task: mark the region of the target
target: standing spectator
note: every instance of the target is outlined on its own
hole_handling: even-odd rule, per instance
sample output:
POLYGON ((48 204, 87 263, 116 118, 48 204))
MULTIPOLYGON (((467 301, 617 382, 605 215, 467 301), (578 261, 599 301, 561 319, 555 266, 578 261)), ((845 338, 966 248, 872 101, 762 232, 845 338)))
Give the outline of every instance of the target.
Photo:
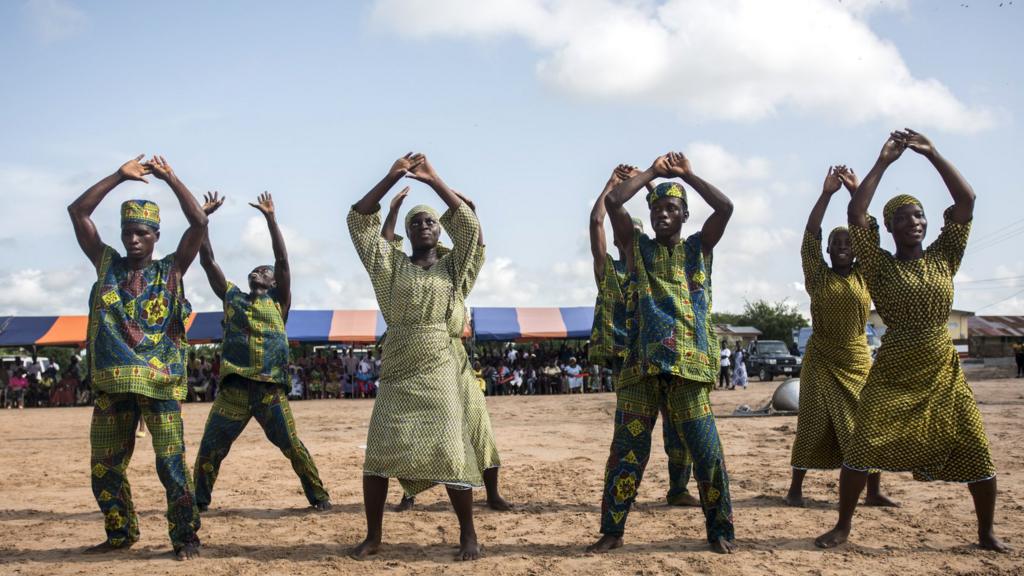
POLYGON ((738 387, 747 388, 748 377, 744 359, 744 354, 740 344, 738 341, 736 345, 736 350, 733 356, 733 363, 734 365, 732 381, 733 388, 738 387))
POLYGON ((7 399, 8 389, 11 373, 8 368, 0 364, 0 407, 7 407, 7 399))
POLYGON ((1017 344, 1015 351, 1015 357, 1017 368, 1017 378, 1024 376, 1024 342, 1017 344))
POLYGON ((17 366, 14 373, 9 380, 9 398, 11 403, 8 408, 17 405, 18 409, 23 409, 25 402, 25 395, 29 386, 29 382, 26 375, 26 371, 22 366, 17 366))
POLYGON ((507 361, 510 366, 514 366, 518 358, 519 354, 514 345, 510 345, 509 349, 507 353, 507 361))
POLYGON ((731 351, 728 347, 728 342, 722 339, 720 350, 720 370, 717 388, 730 388, 732 387, 730 379, 730 364, 731 351))
POLYGON ((583 378, 580 376, 582 372, 582 366, 578 364, 575 355, 569 358, 569 364, 563 367, 563 372, 567 378, 568 388, 568 393, 572 394, 577 392, 582 394, 584 392, 583 385, 583 378))

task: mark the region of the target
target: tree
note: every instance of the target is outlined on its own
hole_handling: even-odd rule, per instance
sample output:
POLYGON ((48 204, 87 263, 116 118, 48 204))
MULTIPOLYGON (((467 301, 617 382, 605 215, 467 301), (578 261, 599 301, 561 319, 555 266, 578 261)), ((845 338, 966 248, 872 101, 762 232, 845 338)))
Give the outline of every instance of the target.
POLYGON ((808 326, 809 322, 797 309, 796 305, 785 301, 779 301, 772 303, 765 300, 757 300, 753 302, 747 301, 744 306, 744 310, 737 323, 754 326, 762 332, 761 339, 772 340, 781 340, 791 344, 793 330, 808 326))

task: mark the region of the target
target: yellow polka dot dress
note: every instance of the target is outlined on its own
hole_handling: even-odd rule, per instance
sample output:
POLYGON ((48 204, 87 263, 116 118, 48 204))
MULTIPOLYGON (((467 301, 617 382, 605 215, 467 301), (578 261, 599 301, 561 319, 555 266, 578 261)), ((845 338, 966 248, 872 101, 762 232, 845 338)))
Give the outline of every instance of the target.
POLYGON ((388 335, 384 341, 380 385, 370 421, 363 474, 399 478, 406 493, 413 495, 436 484, 467 488, 481 486, 483 465, 478 455, 492 452, 481 444, 480 426, 486 414, 482 395, 463 382, 469 364, 460 337, 465 316, 463 294, 473 284, 469 276, 483 262, 477 259, 479 223, 469 206, 462 204, 439 219, 455 245, 427 270, 413 264, 405 254, 380 236, 381 223, 379 211, 365 216, 351 209, 347 222, 355 248, 369 275, 381 311, 388 326, 388 335))
POLYGON ((850 274, 845 277, 833 271, 822 258, 821 231, 816 234, 805 232, 801 250, 801 255, 806 289, 810 297, 813 332, 808 342, 800 379, 800 405, 796 438, 792 450, 791 466, 802 469, 836 469, 843 463, 843 454, 851 439, 859 398, 871 365, 865 330, 871 302, 866 282, 856 263, 850 274))
POLYGON ((953 222, 947 208, 943 230, 920 259, 902 262, 880 248, 878 223, 871 217, 868 228, 850 225, 850 233, 856 255, 879 314, 888 327, 862 393, 854 424, 854 435, 843 462, 850 468, 912 471, 916 479, 970 482, 988 479, 996 474, 980 414, 972 391, 968 385, 946 326, 953 299, 953 278, 960 264, 968 239, 971 225, 953 222))

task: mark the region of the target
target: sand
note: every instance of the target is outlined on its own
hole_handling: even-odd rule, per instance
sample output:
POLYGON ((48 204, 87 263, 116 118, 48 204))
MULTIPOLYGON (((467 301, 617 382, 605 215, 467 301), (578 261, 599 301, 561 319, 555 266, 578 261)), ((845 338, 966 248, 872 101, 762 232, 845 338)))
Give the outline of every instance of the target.
MULTIPOLYGON (((913 482, 909 474, 884 474, 882 487, 904 505, 898 509, 860 508, 851 543, 832 552, 815 549, 812 538, 834 525, 837 472, 810 472, 805 485, 806 509, 788 508, 781 502, 789 481, 789 452, 796 429, 796 417, 718 419, 730 474, 739 552, 725 557, 707 551, 700 509, 666 507, 662 502, 668 485, 662 439, 655 438, 650 464, 628 525, 625 547, 604 555, 587 555, 583 548, 598 537, 601 483, 611 432, 614 395, 489 398, 488 403, 504 464, 501 477, 504 495, 517 506, 513 513, 498 513, 483 507, 483 490, 477 492, 476 525, 486 556, 476 563, 453 563, 458 537, 457 523, 442 490, 435 488, 419 496, 414 512, 385 514, 385 544, 380 555, 364 563, 347 559, 345 551, 360 541, 364 531, 360 468, 372 401, 329 400, 293 403, 300 436, 312 453, 335 505, 331 513, 310 513, 289 463, 266 439, 253 421, 236 443, 222 469, 211 509, 202 519, 203 558, 189 563, 177 563, 169 554, 163 491, 155 472, 149 439, 139 444, 129 471, 143 535, 132 550, 99 557, 81 555, 83 548, 103 540, 102 520, 89 488, 88 435, 90 408, 67 408, 0 411, 0 573, 5 574, 397 574, 806 574, 1024 574, 1024 379, 973 381, 999 472, 998 532, 1015 550, 1003 555, 974 548, 976 525, 968 490, 961 485, 913 482)), ((715 413, 727 416, 738 404, 762 405, 777 383, 753 383, 748 391, 714 392, 715 413)), ((209 403, 184 406, 188 460, 194 461, 209 403)), ((396 481, 391 483, 389 501, 396 504, 401 494, 396 481)))

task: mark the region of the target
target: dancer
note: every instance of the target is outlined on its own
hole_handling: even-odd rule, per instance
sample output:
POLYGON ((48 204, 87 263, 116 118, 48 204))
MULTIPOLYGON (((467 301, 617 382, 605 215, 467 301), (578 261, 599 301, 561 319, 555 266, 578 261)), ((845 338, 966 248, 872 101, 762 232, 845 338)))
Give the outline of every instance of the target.
POLYGON ((892 133, 871 170, 857 189, 849 205, 848 214, 853 250, 877 310, 888 328, 864 386, 854 420, 854 437, 843 455, 844 463, 840 476, 840 511, 836 527, 815 539, 818 547, 834 547, 847 541, 857 503, 870 469, 912 471, 916 480, 938 480, 967 483, 974 502, 978 523, 978 543, 981 548, 1004 552, 1008 547, 996 537, 993 527, 996 496, 995 470, 981 417, 946 326, 953 299, 953 277, 959 268, 971 228, 975 193, 955 167, 941 155, 925 136, 909 129, 892 133), (881 249, 877 222, 866 213, 883 173, 908 148, 928 159, 940 175, 955 203, 944 212, 944 225, 937 239, 925 249, 922 244, 928 225, 921 202, 909 195, 898 195, 887 202, 883 210, 884 222, 896 245, 895 255, 881 249))
MULTIPOLYGON (((481 398, 472 402, 471 407, 477 411, 469 415, 478 460, 484 468, 483 476, 488 507, 498 511, 508 511, 514 507, 502 497, 499 490, 499 475, 500 461, 490 424, 489 415, 486 411, 486 401, 481 398)), ((410 190, 408 186, 402 189, 391 201, 380 235, 396 250, 400 252, 403 248, 403 237, 394 233, 401 207, 410 190)), ((461 297, 463 301, 467 298, 485 261, 485 246, 482 225, 479 232, 477 249, 461 288, 461 297)), ((475 366, 466 371, 465 367, 460 374, 460 383, 469 387, 468 394, 483 396, 475 366)), ((415 505, 415 495, 403 492, 402 500, 393 509, 397 512, 405 512, 415 505)), ((452 190, 475 214, 476 207, 473 201, 456 191, 452 190)), ((451 252, 448 248, 438 243, 436 251, 439 258, 451 252)), ((449 325, 456 329, 457 319, 453 318, 449 325)), ((468 314, 463 310, 463 323, 468 314)), ((458 335, 461 339, 461 327, 458 335)))
MULTIPOLYGON (((867 286, 853 255, 849 230, 844 226, 833 229, 828 236, 827 252, 831 261, 831 268, 823 260, 821 250, 821 223, 832 196, 843 186, 852 194, 858 186, 855 174, 845 166, 834 166, 828 170, 821 193, 808 218, 801 248, 801 257, 806 289, 809 294, 813 331, 807 344, 800 382, 800 405, 796 437, 792 449, 792 482, 784 501, 791 506, 803 506, 802 485, 807 469, 832 470, 840 467, 851 438, 854 417, 861 392, 871 366, 871 358, 865 331, 871 304, 867 286)), ((880 492, 880 474, 876 470, 869 475, 866 506, 896 506, 894 502, 880 492)))
POLYGON ((187 344, 185 322, 192 310, 184 294, 182 279, 200 248, 208 221, 199 204, 160 155, 143 164, 141 154, 85 191, 68 209, 79 245, 98 272, 91 294, 87 340, 92 389, 96 395, 90 432, 92 489, 105 519, 106 541, 85 551, 98 554, 131 547, 141 536, 126 471, 135 446, 136 425, 142 417, 151 433, 158 474, 166 492, 169 533, 176 558, 183 561, 200 555, 200 519, 186 461, 180 403, 187 395, 186 366, 187 344), (157 261, 153 259, 154 246, 160 236, 160 210, 154 202, 132 199, 121 204, 121 239, 127 254, 123 256, 102 241, 90 215, 113 188, 128 180, 147 182, 145 176, 150 174, 167 183, 176 196, 189 225, 174 252, 157 261))
POLYGON ((731 501, 723 453, 710 403, 710 392, 718 372, 719 349, 711 319, 711 252, 722 236, 732 212, 732 203, 722 192, 693 173, 689 161, 683 154, 673 152, 657 158, 651 167, 618 184, 604 200, 612 221, 615 241, 621 245, 633 283, 629 294, 627 325, 631 342, 620 378, 613 441, 606 469, 602 505, 601 538, 587 549, 597 553, 621 546, 628 512, 636 496, 650 452, 651 432, 661 404, 666 404, 672 425, 691 455, 706 523, 707 539, 714 551, 728 554, 735 548, 731 501), (663 182, 647 195, 654 240, 635 229, 624 204, 656 177, 683 179, 710 205, 713 211, 700 231, 683 240, 681 230, 689 215, 685 189, 677 182, 663 182))
POLYGON ((471 488, 481 486, 484 463, 476 455, 482 450, 474 436, 474 415, 486 418, 486 408, 472 405, 483 402, 483 395, 471 394, 463 375, 470 367, 460 338, 466 318, 462 287, 473 270, 479 247, 479 224, 473 211, 445 184, 422 154, 409 154, 396 160, 386 176, 352 207, 347 219, 352 240, 371 280, 381 311, 388 325, 378 396, 375 401, 368 433, 363 482, 364 503, 367 521, 367 538, 349 553, 357 560, 378 552, 382 536, 382 522, 389 478, 398 478, 407 494, 414 495, 436 484, 444 484, 461 525, 459 560, 474 560, 481 554, 473 523, 471 488), (405 218, 405 228, 413 250, 408 257, 380 236, 379 201, 405 175, 429 185, 449 208, 442 218, 429 206, 414 206, 405 218), (442 224, 455 244, 450 252, 439 257, 437 249, 442 224))
MULTIPOLYGON (((288 369, 289 349, 285 328, 291 305, 290 268, 283 235, 277 223, 275 206, 270 193, 262 193, 252 206, 262 213, 267 223, 275 259, 274 266, 259 265, 248 274, 249 293, 242 292, 235 284, 228 282, 216 261, 207 233, 202 243, 200 261, 214 294, 223 301, 224 309, 224 334, 218 393, 208 416, 195 465, 196 499, 200 512, 208 510, 221 464, 251 418, 255 418, 268 438, 290 461, 310 505, 317 511, 330 510, 331 503, 312 458, 297 434, 287 395, 290 389, 288 369)), ((206 194, 203 210, 209 217, 226 200, 215 192, 206 194)))
MULTIPOLYGON (((640 172, 635 166, 620 164, 613 171, 591 211, 589 227, 595 279, 598 290, 589 349, 589 358, 591 362, 620 371, 628 346, 626 330, 627 315, 625 295, 628 291, 628 274, 625 257, 621 245, 613 238, 619 256, 616 260, 608 253, 604 223, 606 215, 605 199, 615 186, 640 172)), ((688 492, 687 485, 691 475, 692 462, 684 444, 674 429, 667 412, 668 406, 663 402, 658 408, 662 418, 662 428, 665 452, 668 458, 669 488, 666 498, 668 504, 674 506, 700 506, 700 501, 688 492)), ((639 232, 643 232, 642 220, 632 219, 633 223, 639 232)), ((648 183, 647 188, 649 192, 654 189, 648 183)))

